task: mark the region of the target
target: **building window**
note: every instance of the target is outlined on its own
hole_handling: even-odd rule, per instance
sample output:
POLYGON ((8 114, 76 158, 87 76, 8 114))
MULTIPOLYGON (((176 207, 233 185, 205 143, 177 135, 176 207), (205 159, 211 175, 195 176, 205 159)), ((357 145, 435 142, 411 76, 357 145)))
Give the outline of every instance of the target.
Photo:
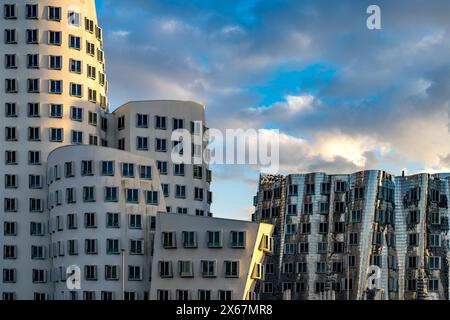
POLYGON ((207 278, 217 277, 216 276, 216 261, 210 260, 201 260, 201 271, 202 277, 207 278))
POLYGON ((63 105, 61 104, 51 104, 50 107, 50 117, 55 118, 62 118, 63 114, 63 105))
POLYGON ((18 91, 17 80, 15 79, 5 79, 5 87, 6 93, 17 93, 18 91))
POLYGON ((176 244, 176 233, 174 232, 162 232, 162 244, 165 249, 173 249, 177 247, 176 244))
POLYGON ((168 173, 167 167, 167 162, 165 161, 157 161, 157 168, 159 172, 160 175, 167 175, 168 173))
POLYGON ((97 254, 97 239, 85 239, 85 253, 91 255, 97 254))
POLYGON ((70 95, 72 96, 81 98, 82 96, 82 85, 80 84, 70 83, 70 95))
POLYGON ((38 4, 27 4, 26 7, 26 19, 38 19, 38 4))
POLYGON ((140 165, 139 168, 140 179, 147 180, 151 180, 152 178, 152 167, 150 166, 140 165))
POLYGON ((83 132, 81 131, 77 131, 73 130, 72 133, 72 143, 75 144, 83 144, 83 132))
POLYGON ((107 221, 106 226, 109 228, 119 228, 120 226, 120 224, 119 213, 114 213, 108 212, 107 215, 107 221))
POLYGON ((228 278, 235 278, 239 277, 240 271, 240 266, 239 261, 226 261, 224 262, 225 266, 225 277, 228 278))
POLYGON ((197 248, 197 233, 194 231, 183 231, 182 234, 183 247, 186 248, 197 248))
POLYGON ((193 264, 192 261, 184 260, 182 261, 178 261, 178 266, 179 276, 182 278, 190 278, 194 276, 193 268, 193 264))
POLYGON ((167 150, 167 141, 166 139, 156 138, 156 151, 159 152, 166 152, 167 150))
POLYGON ((174 117, 172 124, 173 130, 182 129, 184 128, 184 120, 182 119, 175 119, 174 117))
MULTIPOLYGON (((76 49, 76 50, 80 50, 81 48, 81 37, 76 36, 72 35, 69 35, 69 48, 76 49)), ((81 70, 81 66, 80 64, 80 68, 81 70)), ((78 71, 81 72, 81 71, 82 70, 78 71)), ((73 61, 75 60, 70 60, 73 61)))
POLYGON ((158 205, 159 203, 159 192, 157 191, 146 191, 146 204, 151 205, 158 205))
POLYGON ((30 93, 39 93, 39 79, 27 79, 27 92, 30 93))
POLYGON ((105 187, 105 202, 117 202, 118 200, 118 188, 116 187, 105 187))
MULTIPOLYGON (((80 74, 82 71, 82 62, 78 60, 70 59, 69 64, 70 68, 70 72, 80 74)), ((81 90, 80 91, 81 93, 81 90)))
POLYGON ((49 83, 49 93, 52 94, 62 94, 63 90, 63 81, 61 80, 50 80, 49 83))
POLYGON ((4 35, 4 40, 5 44, 17 44, 16 30, 14 29, 6 29, 4 35))
POLYGON ((148 115, 146 114, 137 114, 136 117, 136 127, 141 128, 148 128, 148 115))
POLYGON ((128 280, 131 281, 138 281, 142 280, 141 266, 128 266, 128 280))
POLYGON ((145 254, 144 253, 144 240, 138 239, 140 240, 131 239, 130 242, 130 254, 139 255, 145 254))
POLYGON ((35 29, 27 29, 26 32, 26 43, 29 44, 38 44, 39 40, 39 30, 35 29))
POLYGON ((126 189, 126 201, 129 203, 139 203, 139 190, 137 189, 126 189))
POLYGON ((134 164, 130 163, 122 163, 122 176, 125 177, 134 178, 134 164))
POLYGON ((28 154, 28 161, 29 165, 41 165, 40 158, 40 151, 29 151, 28 154))
POLYGON ((184 176, 185 174, 185 166, 182 162, 181 164, 174 164, 174 175, 177 176, 184 176))
POLYGON ((93 186, 86 186, 84 187, 83 188, 83 201, 86 202, 95 202, 95 187, 93 186))
POLYGON ((169 278, 173 277, 172 262, 170 261, 159 261, 158 264, 159 274, 161 278, 169 278))
POLYGON ((15 4, 5 4, 4 7, 4 18, 7 19, 17 19, 16 6, 15 4))
POLYGON ((114 161, 102 161, 101 163, 101 167, 102 169, 101 174, 104 176, 114 176, 114 161))
POLYGON ((5 68, 8 69, 15 69, 17 68, 17 64, 16 55, 14 54, 5 54, 5 68))
POLYGON ((118 280, 119 278, 119 273, 118 266, 114 265, 105 265, 105 280, 118 280))
POLYGON ((119 239, 107 239, 106 244, 106 253, 109 254, 119 254, 119 239))
POLYGON ((246 232, 244 231, 231 231, 231 244, 232 248, 245 248, 246 234, 246 232))
POLYGON ((428 256, 429 268, 430 269, 440 269, 441 267, 441 257, 437 256, 430 256, 429 258, 428 256))
POLYGON ((61 7, 48 6, 48 20, 53 21, 60 21, 61 19, 61 7))
POLYGON ((177 198, 181 198, 185 199, 186 197, 186 186, 182 185, 176 185, 176 190, 175 197, 177 198))
POLYGON ((140 151, 148 151, 148 138, 146 137, 137 137, 136 140, 136 149, 140 151))
POLYGON ((40 128, 38 127, 29 127, 28 130, 28 140, 31 141, 40 141, 40 128))
POLYGON ((130 214, 129 217, 129 228, 132 229, 142 229, 142 216, 138 214, 130 214))
POLYGON ((61 44, 62 36, 62 32, 58 31, 48 31, 48 43, 49 45, 53 45, 60 46, 61 44))
POLYGON ((89 160, 84 160, 82 161, 81 162, 81 175, 84 176, 91 176, 94 174, 93 169, 93 161, 89 160))
POLYGON ((221 231, 207 231, 208 247, 211 248, 221 248, 222 246, 222 236, 221 231))
POLYGON ((166 126, 167 118, 163 116, 155 116, 155 127, 156 129, 165 130, 166 128, 166 126))

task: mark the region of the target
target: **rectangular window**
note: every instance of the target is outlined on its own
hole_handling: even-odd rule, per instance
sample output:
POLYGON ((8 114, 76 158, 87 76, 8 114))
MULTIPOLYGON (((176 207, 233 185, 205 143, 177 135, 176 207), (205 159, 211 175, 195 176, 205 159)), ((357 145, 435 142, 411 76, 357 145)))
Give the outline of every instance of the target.
POLYGON ((82 85, 80 84, 70 83, 70 95, 72 96, 81 98, 82 96, 82 85))
POLYGON ((134 171, 134 164, 130 163, 122 163, 122 176, 125 177, 133 178, 135 174, 134 171))
POLYGON ((222 246, 222 235, 221 231, 207 231, 208 247, 209 248, 221 248, 222 246))
POLYGON ((48 31, 48 43, 49 45, 53 45, 60 46, 61 44, 62 36, 62 32, 58 31, 48 31))
POLYGON ((83 188, 83 201, 86 202, 95 202, 95 187, 93 186, 86 186, 84 187, 83 188))
POLYGON ((18 92, 18 88, 17 81, 16 79, 5 79, 5 87, 6 93, 16 93, 18 92))
POLYGON ((175 197, 178 198, 182 198, 182 199, 186 198, 186 186, 182 185, 176 185, 175 192, 175 197))
POLYGON ((148 151, 148 138, 146 137, 137 137, 136 140, 136 149, 140 151, 148 151))
POLYGON ((60 21, 61 19, 61 7, 59 7, 49 6, 48 9, 48 13, 47 11, 48 16, 48 20, 53 21, 60 21))
POLYGON ((137 114, 136 117, 136 127, 141 128, 148 128, 148 115, 146 114, 137 114))
POLYGON ((80 123, 83 119, 83 109, 78 107, 71 107, 71 119, 75 121, 80 121, 80 123))
POLYGON ((216 276, 216 261, 210 260, 202 260, 201 263, 201 271, 202 277, 207 278, 217 277, 216 276))
POLYGON ((63 90, 63 81, 61 80, 49 80, 49 93, 54 94, 62 94, 63 90))
POLYGON ((16 6, 15 4, 5 4, 4 7, 4 18, 7 19, 17 19, 16 6))
POLYGON ((131 239, 130 242, 130 254, 136 255, 140 255, 144 254, 144 240, 137 240, 131 239))
POLYGON ((26 7, 26 19, 38 19, 38 4, 27 4, 26 7))
POLYGON ((197 248, 197 233, 194 231, 183 231, 182 234, 183 247, 186 248, 197 248))
POLYGON ((70 59, 69 64, 70 72, 80 74, 82 71, 82 62, 78 60, 70 59))
POLYGON ((119 244, 119 239, 107 239, 106 242, 106 253, 109 254, 118 254, 120 253, 119 244))
POLYGON ((159 203, 159 192, 157 191, 146 191, 146 204, 151 205, 158 205, 159 203))
POLYGON ((4 35, 4 40, 5 44, 17 44, 16 30, 14 29, 6 29, 4 35))
POLYGON ((5 54, 5 68, 8 69, 16 69, 17 67, 17 62, 16 55, 14 54, 5 54))
POLYGON ((142 216, 138 214, 130 214, 129 217, 129 228, 132 229, 142 229, 142 216))
POLYGON ((118 200, 118 188, 116 187, 105 187, 105 202, 117 202, 118 200))
POLYGON ((104 176, 114 176, 114 161, 102 161, 101 164, 101 174, 104 176))
POLYGON ((63 140, 63 128, 50 128, 50 141, 53 142, 62 142, 63 140))
POLYGON ((69 48, 76 49, 76 50, 80 50, 81 48, 81 37, 72 35, 69 35, 69 48))
POLYGON ((224 262, 225 266, 225 275, 223 275, 227 278, 238 278, 240 273, 240 266, 239 261, 226 261, 224 262))
POLYGON ((244 231, 231 231, 231 244, 232 248, 245 248, 246 232, 244 231))
POLYGON ((167 150, 167 141, 166 139, 156 138, 156 141, 155 148, 157 152, 166 152, 167 150))
POLYGON ((49 56, 49 68, 55 70, 61 70, 62 68, 62 56, 51 56, 53 55, 49 56))
POLYGON ((164 130, 168 127, 166 127, 167 117, 161 116, 155 116, 155 128, 157 129, 164 130))
POLYGON ((77 131, 73 130, 72 133, 72 140, 71 138, 73 144, 83 144, 83 132, 81 131, 77 131))
POLYGON ((39 93, 39 87, 40 89, 39 83, 39 79, 27 79, 27 92, 30 93, 39 93))
POLYGON ((63 114, 63 105, 61 104, 50 104, 50 117, 55 118, 62 118, 63 114))
POLYGON ((114 213, 108 212, 107 215, 107 222, 106 224, 108 228, 119 228, 120 226, 119 213, 114 213))
POLYGON ((26 43, 29 44, 38 44, 39 40, 39 30, 35 29, 27 29, 26 32, 26 43))

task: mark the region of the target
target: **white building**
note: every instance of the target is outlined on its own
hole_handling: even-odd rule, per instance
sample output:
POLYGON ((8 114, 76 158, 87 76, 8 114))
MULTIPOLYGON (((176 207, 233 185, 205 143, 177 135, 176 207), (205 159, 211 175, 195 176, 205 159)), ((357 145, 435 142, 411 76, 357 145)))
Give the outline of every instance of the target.
MULTIPOLYGON (((2 254, 0 258, 0 300, 59 299, 145 299, 149 297, 154 215, 158 212, 173 212, 196 216, 209 216, 212 197, 210 190, 211 172, 205 163, 180 165, 172 161, 172 132, 177 129, 187 129, 191 137, 200 138, 205 130, 205 107, 201 104, 188 101, 150 101, 130 102, 109 113, 102 32, 97 22, 94 0, 4 0, 2 4, 3 16, 0 20, 0 27, 4 33, 4 42, 0 47, 0 54, 6 62, 2 71, 3 90, 0 94, 0 103, 4 108, 4 114, 0 116, 0 153, 5 157, 0 169, 4 184, 0 184, 0 199, 4 207, 0 220, 0 239, 2 254), (75 293, 68 290, 65 283, 65 267, 76 264, 82 268, 81 290, 75 293), (141 177, 141 167, 147 175, 151 170, 151 179, 141 177), (126 171, 128 175, 132 167, 135 177, 121 175, 126 171), (113 170, 114 174, 103 174, 105 170, 113 170)), ((256 237, 254 224, 249 224, 251 237, 256 237)), ((245 291, 235 291, 234 296, 243 296, 245 291)), ((201 140, 201 152, 207 142, 201 140)), ((252 253, 241 249, 233 252, 252 253)), ((200 150, 194 148, 193 156, 200 150)))
MULTIPOLYGON (((170 139, 173 131, 179 129, 185 129, 191 132, 193 142, 195 137, 202 139, 202 134, 205 130, 205 107, 201 104, 189 101, 162 100, 160 101, 147 101, 129 102, 116 109, 113 113, 116 123, 115 130, 111 131, 113 144, 117 148, 152 158, 156 161, 159 171, 167 207, 167 212, 204 216, 210 215, 210 206, 212 199, 212 195, 210 191, 211 173, 208 167, 203 161, 198 165, 191 163, 180 164, 172 162, 171 153, 175 143, 170 139)), ((203 150, 206 144, 200 141, 203 150)), ((192 146, 186 144, 183 148, 192 146)))
POLYGON ((269 224, 189 215, 169 214, 157 214, 151 292, 150 296, 152 300, 239 300, 254 299, 254 291, 256 280, 263 278, 263 269, 261 264, 265 254, 272 252, 272 238, 273 226, 269 224))
POLYGON ((55 299, 82 299, 86 300, 125 299, 129 300, 148 299, 153 242, 156 213, 165 211, 165 206, 155 162, 149 158, 110 148, 82 145, 61 147, 50 153, 48 160, 49 199, 51 244, 48 250, 53 262, 50 280, 55 284, 55 299), (81 289, 69 292, 66 286, 66 267, 77 264, 81 269, 81 289))
POLYGON ((0 28, 4 34, 3 42, 0 46, 0 55, 5 62, 1 72, 3 85, 0 95, 0 102, 4 111, 0 118, 0 134, 2 162, 0 174, 4 182, 0 186, 1 201, 4 207, 0 219, 0 239, 2 254, 0 261, 1 276, 0 299, 46 299, 53 292, 52 285, 45 278, 45 271, 51 268, 51 260, 41 254, 43 248, 48 247, 51 238, 45 229, 49 216, 46 207, 47 191, 45 173, 47 156, 52 150, 63 145, 83 143, 99 144, 106 143, 104 114, 107 110, 104 56, 102 49, 102 32, 97 23, 94 1, 14 0, 4 0, 2 4, 3 15, 0 19, 0 28))

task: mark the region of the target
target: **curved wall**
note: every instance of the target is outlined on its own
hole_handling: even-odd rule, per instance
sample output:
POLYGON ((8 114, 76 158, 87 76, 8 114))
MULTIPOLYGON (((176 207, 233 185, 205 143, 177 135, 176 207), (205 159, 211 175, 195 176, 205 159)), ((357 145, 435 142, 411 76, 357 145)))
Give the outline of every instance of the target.
POLYGON ((148 297, 151 262, 154 232, 154 218, 157 212, 165 212, 164 199, 161 195, 160 181, 153 160, 115 149, 90 146, 67 146, 54 150, 48 157, 49 183, 50 227, 52 248, 50 253, 53 258, 52 279, 55 283, 55 299, 122 299, 122 281, 125 281, 126 299, 142 299, 148 297), (81 289, 72 294, 67 288, 64 273, 67 267, 75 264, 81 268, 81 289), (155 191, 157 203, 147 204, 145 191, 155 191), (151 167, 151 179, 139 175, 142 166, 151 167), (133 177, 124 176, 123 167, 133 163, 133 177), (138 197, 137 202, 131 202, 132 198, 127 198, 128 190, 136 190, 138 197), (116 198, 108 196, 107 187, 116 187, 116 198), (94 199, 88 198, 86 188, 93 188, 94 199), (107 172, 103 170, 104 162, 112 163, 107 172), (68 199, 68 190, 73 190, 73 199, 68 199), (93 171, 85 171, 88 162, 93 171), (124 254, 124 274, 122 268, 122 254, 124 254), (67 170, 67 163, 71 163, 72 170, 67 170), (108 270, 117 276, 107 276, 108 270), (116 272, 110 271, 113 265, 116 272), (142 222, 136 224, 136 218, 142 222), (140 245, 143 250, 136 250, 140 245))

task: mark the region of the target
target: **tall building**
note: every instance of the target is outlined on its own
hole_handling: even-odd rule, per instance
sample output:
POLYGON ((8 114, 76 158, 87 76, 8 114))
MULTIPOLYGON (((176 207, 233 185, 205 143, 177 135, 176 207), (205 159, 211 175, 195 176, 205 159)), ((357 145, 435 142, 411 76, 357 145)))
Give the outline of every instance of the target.
POLYGON ((204 216, 210 215, 210 205, 212 201, 212 193, 210 192, 211 172, 204 161, 197 163, 177 163, 172 160, 172 149, 176 147, 176 142, 171 140, 172 131, 180 129, 184 129, 191 133, 193 146, 188 143, 183 143, 183 149, 190 148, 193 157, 196 151, 201 158, 206 145, 202 138, 206 131, 205 120, 205 106, 196 102, 186 101, 163 100, 161 101, 147 101, 129 102, 117 108, 113 113, 117 127, 112 132, 113 136, 111 140, 117 148, 155 159, 159 171, 167 208, 167 212, 204 216), (194 143, 195 136, 200 140, 194 143), (195 148, 196 145, 201 146, 200 150, 195 148))
POLYGON ((395 176, 383 171, 363 171, 352 174, 330 175, 319 173, 280 175, 262 175, 254 202, 256 208, 253 221, 269 222, 275 225, 273 255, 265 258, 265 279, 257 284, 262 299, 449 299, 449 216, 448 201, 450 194, 450 174, 419 174, 411 176, 395 176))
POLYGON ((103 118, 108 109, 106 97, 107 85, 102 47, 102 31, 98 26, 94 1, 80 1, 70 0, 58 1, 46 0, 34 1, 20 0, 2 2, 3 16, 0 23, 4 36, 3 42, 0 46, 0 55, 5 62, 2 73, 3 88, 0 95, 0 104, 5 109, 0 119, 0 135, 3 163, 0 167, 0 174, 5 181, 0 186, 0 192, 4 208, 0 216, 2 253, 0 268, 2 272, 1 299, 39 299, 49 296, 53 291, 51 282, 43 280, 43 274, 52 267, 48 256, 41 258, 34 255, 34 250, 40 251, 48 247, 51 238, 46 229, 49 216, 47 204, 46 164, 48 154, 54 149, 64 145, 84 143, 99 144, 106 138, 106 132, 102 130, 103 118))
MULTIPOLYGON (((59 1, 5 0, 1 8, 4 15, 0 22, 5 37, 0 52, 5 61, 3 72, 4 89, 0 94, 0 103, 4 108, 4 114, 0 116, 3 163, 0 167, 0 174, 5 181, 0 186, 0 193, 4 207, 0 220, 0 239, 2 254, 0 261, 1 278, 0 295, 1 300, 18 299, 144 299, 149 297, 153 235, 152 220, 157 212, 174 212, 192 215, 209 216, 212 197, 209 187, 212 175, 204 161, 194 165, 173 163, 171 156, 172 145, 171 136, 174 129, 187 129, 192 137, 199 136, 204 129, 205 111, 203 105, 187 101, 153 101, 129 102, 111 114, 106 96, 108 84, 106 78, 102 31, 98 25, 94 0, 63 0, 59 1), (80 292, 72 292, 65 287, 65 267, 73 263, 82 266, 82 280, 86 282, 80 292), (112 170, 113 174, 103 174, 104 170, 112 170), (124 257, 125 263, 118 263, 124 257)), ((196 146, 194 154, 201 151, 196 146)))
POLYGON ((255 292, 256 281, 263 277, 262 263, 265 255, 272 251, 272 236, 273 226, 269 224, 189 215, 169 214, 158 214, 156 220, 155 249, 152 272, 151 300, 254 300, 257 296, 255 292))

